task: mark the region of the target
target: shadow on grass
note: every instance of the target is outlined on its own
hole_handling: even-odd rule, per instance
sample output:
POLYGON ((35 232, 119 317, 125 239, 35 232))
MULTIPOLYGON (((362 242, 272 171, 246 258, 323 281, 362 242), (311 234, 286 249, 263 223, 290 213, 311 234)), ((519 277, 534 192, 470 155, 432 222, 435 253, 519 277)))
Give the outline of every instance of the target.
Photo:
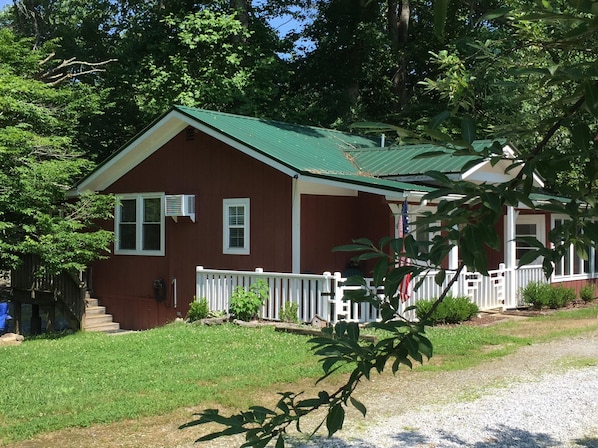
MULTIPOLYGON (((501 426, 497 428, 488 428, 485 432, 484 440, 473 442, 467 441, 457 434, 459 431, 452 432, 448 431, 436 431, 433 437, 414 430, 406 430, 390 436, 384 436, 384 440, 375 440, 372 436, 370 440, 356 438, 346 441, 338 438, 314 437, 309 442, 300 442, 296 440, 292 446, 298 448, 312 448, 316 447, 329 448, 375 448, 381 446, 396 448, 417 447, 437 447, 450 448, 454 447, 481 448, 515 447, 522 448, 539 448, 562 447, 564 442, 544 433, 501 426)), ((574 440, 575 446, 590 448, 598 448, 598 439, 592 438, 574 440)))

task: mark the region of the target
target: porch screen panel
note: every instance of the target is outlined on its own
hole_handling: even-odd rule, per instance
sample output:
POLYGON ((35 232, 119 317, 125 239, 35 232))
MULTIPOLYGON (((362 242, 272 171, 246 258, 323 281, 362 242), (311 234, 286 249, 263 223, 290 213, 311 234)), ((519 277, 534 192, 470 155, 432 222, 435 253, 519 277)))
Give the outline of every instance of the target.
POLYGON ((143 198, 143 219, 142 246, 143 250, 161 250, 161 198, 143 198))
POLYGON ((135 199, 121 199, 120 204, 120 214, 119 237, 118 245, 121 250, 136 250, 137 216, 137 208, 135 199))

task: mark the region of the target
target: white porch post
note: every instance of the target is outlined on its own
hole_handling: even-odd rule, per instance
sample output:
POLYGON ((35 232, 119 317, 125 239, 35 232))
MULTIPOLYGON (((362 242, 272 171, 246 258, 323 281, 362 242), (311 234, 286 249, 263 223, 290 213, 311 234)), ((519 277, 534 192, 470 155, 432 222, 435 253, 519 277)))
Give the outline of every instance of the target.
POLYGON ((507 206, 506 225, 505 259, 505 264, 507 279, 507 285, 503 309, 514 308, 517 306, 517 300, 516 293, 517 289, 516 278, 516 240, 516 222, 517 212, 513 206, 507 206))
POLYGON ((299 180, 296 174, 292 181, 293 188, 292 195, 293 195, 292 200, 292 273, 300 273, 301 265, 301 195, 299 187, 299 180))
MULTIPOLYGON (((459 250, 456 245, 450 249, 448 257, 448 268, 449 272, 456 272, 458 268, 459 264, 459 250)), ((459 287, 459 280, 453 284, 451 293, 455 297, 460 294, 459 287)))

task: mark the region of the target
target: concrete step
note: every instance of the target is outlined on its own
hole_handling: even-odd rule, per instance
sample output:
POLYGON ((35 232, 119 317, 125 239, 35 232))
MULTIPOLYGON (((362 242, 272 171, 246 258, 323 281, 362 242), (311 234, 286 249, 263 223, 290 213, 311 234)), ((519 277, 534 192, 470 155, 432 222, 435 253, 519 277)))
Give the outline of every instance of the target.
POLYGON ((87 294, 85 299, 86 303, 85 316, 83 322, 83 328, 85 331, 96 332, 115 333, 120 332, 120 324, 113 321, 113 316, 106 313, 106 307, 99 305, 98 299, 92 298, 87 294))
POLYGON ((119 323, 115 322, 108 322, 100 324, 88 326, 87 324, 84 331, 95 332, 103 332, 107 333, 118 332, 120 331, 120 327, 119 323))
POLYGON ((99 314, 105 314, 106 312, 106 307, 102 306, 87 306, 85 310, 85 312, 87 316, 99 314))
POLYGON ((109 314, 96 314, 86 315, 85 318, 85 323, 86 327, 90 326, 91 325, 96 325, 106 323, 113 322, 113 316, 109 314))
POLYGON ((98 299, 89 297, 86 297, 85 299, 87 308, 88 307, 96 307, 100 304, 99 303, 98 299))

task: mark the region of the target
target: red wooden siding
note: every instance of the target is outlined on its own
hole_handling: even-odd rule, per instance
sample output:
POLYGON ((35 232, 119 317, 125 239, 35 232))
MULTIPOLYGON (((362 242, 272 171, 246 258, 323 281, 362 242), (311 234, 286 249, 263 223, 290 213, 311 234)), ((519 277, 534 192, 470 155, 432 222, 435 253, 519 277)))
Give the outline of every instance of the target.
POLYGON ((94 266, 94 293, 121 324, 123 328, 136 329, 150 328, 172 320, 179 315, 184 316, 195 293, 195 266, 200 265, 214 268, 252 270, 256 267, 291 272, 291 214, 292 180, 274 169, 239 152, 204 134, 196 133, 194 141, 187 141, 186 132, 182 132, 167 144, 109 187, 105 192, 116 193, 164 192, 168 194, 196 194, 196 223, 185 217, 175 222, 168 216, 165 222, 165 257, 118 255, 96 262, 94 266), (223 255, 222 250, 222 200, 226 198, 241 198, 250 197, 251 233, 250 255, 223 255), (153 298, 153 281, 159 278, 165 279, 168 291, 167 301, 158 304, 153 298), (178 306, 175 310, 172 282, 176 278, 178 306))
POLYGON ((365 193, 361 193, 355 197, 337 197, 313 195, 303 195, 301 205, 302 212, 301 227, 302 242, 301 261, 301 268, 303 272, 321 273, 325 271, 337 271, 342 272, 352 254, 345 252, 332 252, 334 247, 351 243, 355 239, 365 237, 369 238, 376 242, 383 236, 393 235, 393 218, 389 207, 383 197, 365 193))

